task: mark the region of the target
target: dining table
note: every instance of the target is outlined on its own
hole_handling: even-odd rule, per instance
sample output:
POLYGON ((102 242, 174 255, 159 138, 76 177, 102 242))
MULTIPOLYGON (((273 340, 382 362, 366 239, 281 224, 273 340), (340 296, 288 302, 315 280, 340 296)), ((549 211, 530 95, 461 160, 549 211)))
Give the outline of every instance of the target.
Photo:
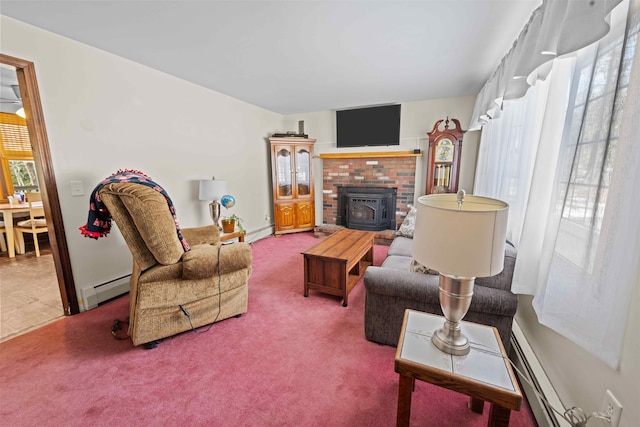
MULTIPOLYGON (((7 247, 9 258, 14 258, 16 253, 16 244, 13 226, 13 216, 17 213, 29 213, 29 202, 14 202, 12 203, 0 203, 0 213, 2 214, 5 227, 7 247)), ((31 204, 35 207, 42 207, 42 202, 34 202, 31 204)), ((18 248, 19 253, 24 253, 24 248, 18 248)))

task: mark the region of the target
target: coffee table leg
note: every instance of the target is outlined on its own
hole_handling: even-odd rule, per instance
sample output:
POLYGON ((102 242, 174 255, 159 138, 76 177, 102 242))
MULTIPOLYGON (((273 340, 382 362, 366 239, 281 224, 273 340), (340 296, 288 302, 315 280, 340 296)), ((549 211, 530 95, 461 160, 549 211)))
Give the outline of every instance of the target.
POLYGON ((510 410, 495 404, 490 404, 490 410, 488 426, 491 427, 507 427, 509 424, 510 414, 510 410))
POLYGON ((408 427, 410 423, 411 400, 414 383, 414 379, 410 377, 399 374, 398 402, 397 411, 397 427, 408 427))
POLYGON ((343 301, 342 305, 343 307, 347 307, 348 306, 349 284, 349 271, 347 268, 346 262, 341 268, 343 272, 342 275, 341 282, 342 280, 341 287, 341 288, 343 292, 343 301))
POLYGON ((303 292, 304 297, 308 297, 308 259, 306 255, 304 257, 304 294, 303 292))

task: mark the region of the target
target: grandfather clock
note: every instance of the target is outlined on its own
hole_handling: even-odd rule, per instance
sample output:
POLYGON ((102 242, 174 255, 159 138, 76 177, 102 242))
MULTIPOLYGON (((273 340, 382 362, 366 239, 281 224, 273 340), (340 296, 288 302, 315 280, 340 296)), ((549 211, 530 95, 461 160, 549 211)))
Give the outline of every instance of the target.
POLYGON ((428 162, 428 166, 426 188, 426 194, 441 193, 457 193, 458 186, 463 135, 465 131, 463 131, 457 119, 449 119, 448 116, 446 120, 440 120, 436 122, 432 131, 427 133, 429 137, 428 162), (453 122, 454 128, 450 128, 449 121, 453 122))

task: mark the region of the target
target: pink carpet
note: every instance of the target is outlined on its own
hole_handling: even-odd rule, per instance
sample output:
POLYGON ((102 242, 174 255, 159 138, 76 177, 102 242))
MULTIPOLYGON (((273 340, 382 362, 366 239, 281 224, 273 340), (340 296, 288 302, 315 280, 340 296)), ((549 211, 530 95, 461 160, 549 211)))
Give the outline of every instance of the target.
MULTIPOLYGON (((125 319, 128 313, 128 297, 122 297, 90 311, 66 318, 0 345, 0 418, 2 425, 39 426, 152 426, 395 426, 398 376, 394 371, 394 347, 379 345, 365 340, 363 323, 364 289, 361 281, 352 291, 347 308, 342 307, 340 298, 311 292, 308 298, 303 297, 302 251, 317 242, 310 232, 260 240, 253 245, 253 272, 249 285, 249 311, 244 316, 219 322, 204 334, 185 333, 165 340, 154 350, 133 347, 130 340, 118 341, 111 336, 110 329, 114 318, 125 319)), ((412 426, 484 426, 488 423, 488 403, 482 416, 467 410, 468 397, 417 381, 412 405, 412 426)), ((511 414, 511 427, 537 426, 528 405, 524 404, 522 410, 511 414)), ((380 264, 386 255, 387 247, 375 246, 375 263, 380 264)))

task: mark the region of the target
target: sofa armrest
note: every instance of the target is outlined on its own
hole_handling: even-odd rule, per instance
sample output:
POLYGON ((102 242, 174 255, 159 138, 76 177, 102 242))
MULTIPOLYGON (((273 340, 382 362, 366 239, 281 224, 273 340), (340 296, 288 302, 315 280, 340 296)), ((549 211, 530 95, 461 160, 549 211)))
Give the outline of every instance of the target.
POLYGON ((220 231, 217 226, 213 225, 201 227, 191 228, 185 228, 181 229, 183 236, 189 245, 192 246, 207 244, 211 245, 219 243, 219 237, 220 231))
MULTIPOLYGON (((439 276, 392 269, 381 267, 369 266, 366 271, 364 277, 364 283, 367 293, 371 292, 379 295, 416 301, 421 301, 422 303, 439 305, 439 276)), ((495 314, 496 315, 513 316, 517 308, 517 296, 509 291, 497 289, 476 284, 474 288, 474 293, 469 311, 495 314)))
POLYGON ((504 266, 502 272, 494 276, 488 277, 480 277, 475 280, 476 285, 478 285, 510 292, 512 284, 513 277, 517 255, 517 250, 508 240, 505 245, 505 249, 504 266))
POLYGON ((231 245, 197 245, 192 247, 191 251, 185 253, 182 258, 183 270, 182 277, 185 279, 200 279, 214 276, 219 272, 222 274, 228 273, 251 267, 252 254, 250 246, 246 243, 239 242, 231 245))
POLYGON ((365 270, 364 283, 367 293, 371 292, 377 294, 392 297, 399 297, 412 300, 419 300, 426 303, 439 304, 439 276, 418 273, 382 267, 370 266, 365 270))

